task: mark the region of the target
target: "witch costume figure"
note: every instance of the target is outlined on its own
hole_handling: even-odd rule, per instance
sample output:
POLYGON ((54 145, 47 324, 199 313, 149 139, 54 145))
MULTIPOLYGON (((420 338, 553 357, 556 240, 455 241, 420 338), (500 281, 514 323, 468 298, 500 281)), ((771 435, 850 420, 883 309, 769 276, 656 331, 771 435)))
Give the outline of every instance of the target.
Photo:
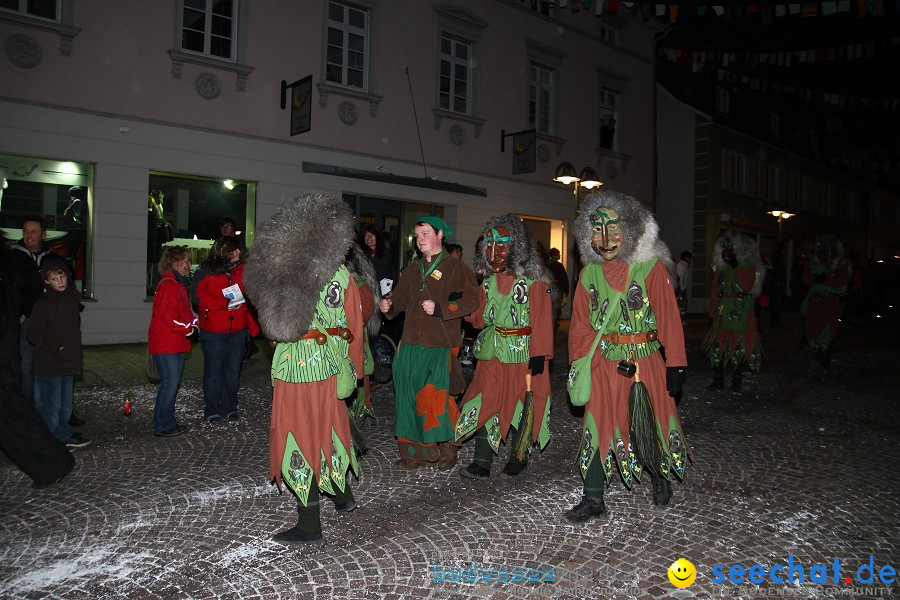
POLYGON ((754 309, 755 301, 761 292, 766 270, 760 257, 757 242, 743 234, 727 230, 717 239, 713 252, 713 265, 712 292, 709 304, 710 328, 702 345, 702 349, 713 367, 714 377, 709 389, 724 390, 724 371, 730 365, 733 369, 731 391, 740 391, 742 384, 742 374, 746 365, 752 373, 759 373, 762 360, 762 352, 754 309))
POLYGON ((805 333, 808 344, 816 351, 816 360, 826 367, 830 364, 834 338, 838 331, 842 297, 846 295, 848 284, 852 275, 852 268, 845 256, 843 245, 834 235, 824 234, 815 238, 809 250, 808 259, 804 265, 803 284, 809 287, 809 291, 801 306, 801 314, 805 316, 805 333))
POLYGON ((363 344, 365 340, 358 287, 343 262, 354 239, 353 216, 345 202, 326 193, 309 193, 285 202, 268 221, 258 227, 253 251, 245 269, 244 281, 247 294, 257 308, 260 326, 266 337, 276 343, 271 372, 274 386, 269 446, 270 475, 280 490, 282 482, 298 497, 298 525, 274 535, 276 541, 287 543, 312 543, 322 540, 319 499, 321 492, 333 498, 337 512, 351 511, 357 506, 350 489, 348 471, 359 474, 346 404, 342 398, 351 394, 363 372, 363 344))
POLYGON ((474 377, 465 394, 460 418, 456 425, 457 440, 476 434, 474 462, 459 471, 462 477, 483 479, 489 477, 493 455, 499 452, 500 441, 506 441, 511 428, 515 429, 509 460, 502 473, 515 476, 526 468, 529 455, 535 443, 543 449, 549 441, 549 417, 551 398, 549 371, 545 362, 553 358, 554 298, 558 299, 553 276, 544 263, 535 242, 518 217, 509 214, 489 219, 483 231, 473 262, 476 274, 483 276, 479 308, 465 319, 481 330, 474 343, 474 355, 479 360, 474 377))
POLYGON ((375 365, 370 342, 378 337, 381 327, 381 314, 376 309, 381 299, 380 288, 377 283, 375 267, 358 244, 354 243, 349 249, 345 264, 358 287, 366 335, 364 345, 364 375, 354 393, 346 399, 351 419, 351 431, 356 451, 360 455, 366 453, 367 445, 361 431, 367 416, 375 418, 375 412, 371 402, 371 386, 370 377, 374 372, 375 365))
POLYGON ((647 470, 653 484, 653 503, 666 507, 672 496, 670 477, 683 479, 688 451, 674 400, 682 391, 687 363, 681 320, 671 280, 674 266, 668 248, 658 237, 658 226, 654 218, 635 198, 614 192, 598 192, 586 197, 575 221, 575 236, 584 265, 575 288, 569 337, 569 358, 573 362, 566 384, 573 404, 585 406, 580 450, 577 461, 584 484, 582 501, 564 514, 569 523, 582 523, 605 513, 604 489, 611 479, 615 463, 628 489, 647 470), (659 347, 665 346, 665 361, 659 347))

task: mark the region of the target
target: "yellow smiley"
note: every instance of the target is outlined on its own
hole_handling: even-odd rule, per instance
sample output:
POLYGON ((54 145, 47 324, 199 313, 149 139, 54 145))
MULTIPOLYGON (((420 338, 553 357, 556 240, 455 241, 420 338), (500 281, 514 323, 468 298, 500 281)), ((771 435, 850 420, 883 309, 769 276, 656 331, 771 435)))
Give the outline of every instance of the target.
POLYGON ((667 572, 669 580, 674 587, 681 588, 686 588, 693 584, 696 578, 697 572, 693 564, 684 558, 680 558, 669 567, 667 572))

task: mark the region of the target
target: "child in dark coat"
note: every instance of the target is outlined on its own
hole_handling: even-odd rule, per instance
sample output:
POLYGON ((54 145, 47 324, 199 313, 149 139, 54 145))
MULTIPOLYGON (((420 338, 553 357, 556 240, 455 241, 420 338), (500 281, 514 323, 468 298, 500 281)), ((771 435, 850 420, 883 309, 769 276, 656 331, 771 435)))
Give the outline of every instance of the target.
POLYGON ((35 305, 30 318, 27 336, 30 342, 35 345, 35 398, 36 408, 55 437, 72 449, 89 445, 89 441, 71 428, 68 422, 72 412, 74 377, 82 368, 83 360, 80 325, 80 303, 69 282, 68 270, 61 260, 49 257, 42 262, 41 271, 46 291, 35 305))

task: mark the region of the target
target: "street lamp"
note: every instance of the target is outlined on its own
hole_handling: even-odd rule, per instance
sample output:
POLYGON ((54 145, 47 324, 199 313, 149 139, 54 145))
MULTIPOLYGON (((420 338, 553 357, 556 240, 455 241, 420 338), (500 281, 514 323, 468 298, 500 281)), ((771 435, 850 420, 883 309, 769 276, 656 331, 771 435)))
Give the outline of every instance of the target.
POLYGON ((567 186, 574 183, 574 188, 573 192, 576 200, 576 210, 580 204, 580 188, 591 190, 603 185, 594 169, 590 167, 585 167, 578 175, 574 166, 568 162, 563 162, 558 165, 553 180, 567 186))
POLYGON ((767 213, 777 218, 778 222, 778 240, 781 241, 782 239, 782 221, 790 218, 797 215, 788 211, 776 210, 767 211, 767 213))

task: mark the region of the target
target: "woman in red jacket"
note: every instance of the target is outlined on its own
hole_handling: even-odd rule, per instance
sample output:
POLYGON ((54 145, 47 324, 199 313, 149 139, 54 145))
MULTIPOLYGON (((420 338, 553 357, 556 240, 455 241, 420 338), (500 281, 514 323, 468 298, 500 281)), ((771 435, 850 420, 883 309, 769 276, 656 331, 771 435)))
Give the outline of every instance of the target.
POLYGON ((190 350, 191 342, 197 327, 188 296, 186 276, 190 273, 191 261, 190 250, 185 246, 166 247, 158 266, 161 279, 157 286, 153 302, 153 311, 148 334, 148 346, 160 376, 160 380, 154 412, 154 435, 160 437, 172 437, 185 432, 175 421, 175 399, 180 382, 186 353, 190 350))
POLYGON ((215 242, 207 259, 195 275, 191 285, 191 297, 196 301, 204 359, 203 387, 205 403, 204 417, 209 423, 225 419, 232 421, 239 420, 237 391, 239 386, 241 363, 245 345, 249 334, 251 338, 259 334, 260 329, 244 298, 243 275, 243 266, 240 262, 240 241, 234 236, 225 236, 215 242))

